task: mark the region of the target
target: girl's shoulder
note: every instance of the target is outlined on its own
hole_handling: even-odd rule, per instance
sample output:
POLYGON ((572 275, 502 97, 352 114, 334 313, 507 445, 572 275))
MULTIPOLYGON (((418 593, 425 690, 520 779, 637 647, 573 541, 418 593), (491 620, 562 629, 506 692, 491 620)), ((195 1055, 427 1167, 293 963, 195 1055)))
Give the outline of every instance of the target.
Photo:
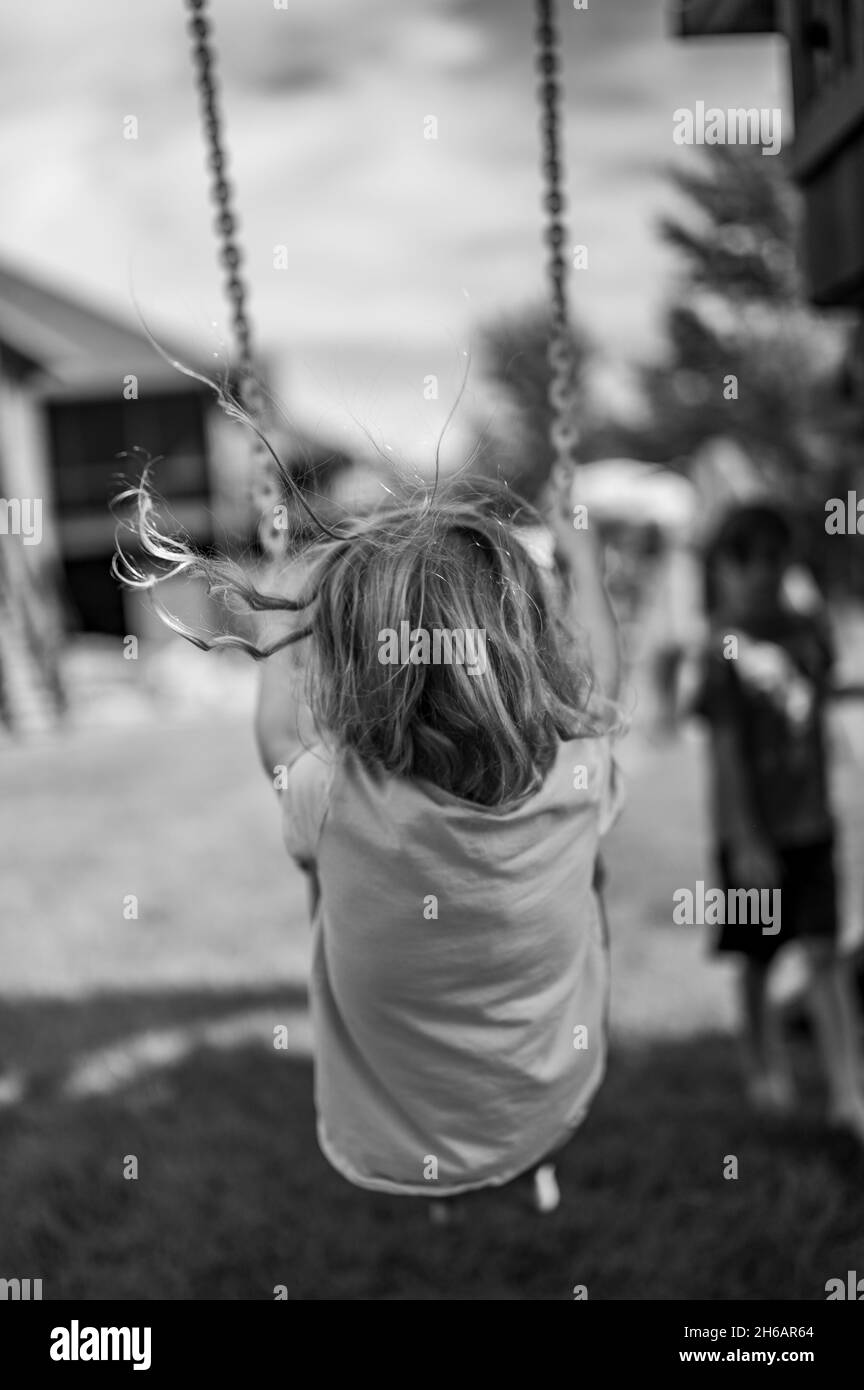
POLYGON ((302 750, 285 771, 283 784, 279 787, 283 838, 289 853, 302 865, 315 861, 319 841, 330 805, 338 763, 338 751, 322 740, 302 750))
POLYGON ((554 764, 553 773, 557 795, 571 799, 575 810, 587 800, 593 804, 596 810, 598 834, 605 835, 619 817, 625 801, 624 779, 615 752, 616 736, 610 732, 561 741, 554 764))

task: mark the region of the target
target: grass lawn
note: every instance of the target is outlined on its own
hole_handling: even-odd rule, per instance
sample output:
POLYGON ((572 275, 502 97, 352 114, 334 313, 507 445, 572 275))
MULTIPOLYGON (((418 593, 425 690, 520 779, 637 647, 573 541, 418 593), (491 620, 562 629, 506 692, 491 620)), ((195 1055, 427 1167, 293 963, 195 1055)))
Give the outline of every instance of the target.
POLYGON ((0 1063, 21 1078, 21 1099, 0 1108, 0 1277, 43 1278, 45 1298, 272 1298, 276 1284, 303 1299, 570 1299, 574 1284, 586 1284, 590 1298, 823 1299, 825 1280, 864 1267, 864 1161, 846 1140, 825 1132, 810 1049, 796 1043, 806 1103, 795 1122, 774 1126, 753 1119, 741 1102, 735 1047, 729 1033, 728 968, 709 961, 697 930, 670 926, 671 893, 708 870, 699 769, 692 744, 661 750, 632 742, 631 805, 609 846, 610 912, 614 937, 613 1046, 608 1078, 588 1122, 561 1161, 565 1203, 553 1217, 537 1218, 514 1193, 477 1196, 461 1227, 432 1228, 422 1204, 357 1192, 328 1168, 315 1142, 304 996, 307 944, 303 883, 282 853, 271 795, 254 767, 249 729, 225 720, 211 726, 84 733, 3 754, 2 838, 7 861, 0 926, 0 1063), (272 1024, 291 1023, 291 1050, 273 1051, 272 1024), (722 1177, 727 1155, 738 1157, 738 1180, 722 1177), (122 1177, 129 1155, 138 1158, 138 1180, 122 1177), (123 916, 129 894, 138 898, 138 918, 123 916))

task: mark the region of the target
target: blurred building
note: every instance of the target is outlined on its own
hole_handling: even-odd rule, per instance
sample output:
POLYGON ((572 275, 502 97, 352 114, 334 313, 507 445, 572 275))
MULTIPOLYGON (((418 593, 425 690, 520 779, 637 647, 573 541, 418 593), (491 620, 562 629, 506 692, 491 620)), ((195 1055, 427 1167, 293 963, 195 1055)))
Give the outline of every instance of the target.
MULTIPOLYGON (((153 479, 176 521, 201 543, 248 530, 250 518, 242 442, 225 434, 225 422, 208 389, 170 366, 154 349, 145 332, 12 271, 0 268, 0 535, 0 715, 9 726, 24 728, 44 722, 63 704, 60 654, 65 636, 72 632, 120 637, 130 634, 157 639, 160 627, 135 596, 122 591, 110 572, 116 522, 108 506, 125 479, 139 476, 142 455, 118 458, 123 451, 141 450, 158 460, 153 479), (16 508, 25 501, 40 512, 39 536, 16 534, 16 508)), ((169 351, 192 365, 195 352, 186 352, 174 342, 169 351)))
POLYGON ((806 202, 806 258, 812 299, 817 305, 864 307, 864 0, 688 0, 676 8, 675 22, 682 37, 778 32, 788 39, 795 119, 795 141, 791 156, 792 171, 806 202))

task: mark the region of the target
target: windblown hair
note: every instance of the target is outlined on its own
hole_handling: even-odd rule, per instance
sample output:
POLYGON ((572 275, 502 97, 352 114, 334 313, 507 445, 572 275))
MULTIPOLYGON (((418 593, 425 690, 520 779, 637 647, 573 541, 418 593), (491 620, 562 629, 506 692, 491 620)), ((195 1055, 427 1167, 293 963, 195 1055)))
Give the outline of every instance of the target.
POLYGON ((161 567, 156 575, 118 547, 114 573, 129 586, 147 588, 175 574, 203 576, 210 591, 253 611, 295 613, 293 631, 264 647, 239 636, 205 637, 159 610, 170 626, 201 648, 240 647, 258 660, 308 637, 308 652, 303 653, 309 705, 320 733, 337 747, 350 750, 372 771, 425 780, 455 796, 487 807, 502 808, 540 788, 561 740, 601 733, 610 721, 591 693, 590 674, 578 640, 560 620, 558 596, 525 550, 493 485, 487 485, 470 498, 441 496, 393 504, 342 526, 302 552, 304 580, 295 599, 259 589, 240 565, 201 553, 186 539, 166 536, 157 524, 147 471, 139 485, 122 495, 138 504, 133 529, 142 554, 161 567), (383 664, 379 656, 384 630, 398 630, 404 621, 414 630, 485 630, 485 670, 471 674, 466 664, 383 664))

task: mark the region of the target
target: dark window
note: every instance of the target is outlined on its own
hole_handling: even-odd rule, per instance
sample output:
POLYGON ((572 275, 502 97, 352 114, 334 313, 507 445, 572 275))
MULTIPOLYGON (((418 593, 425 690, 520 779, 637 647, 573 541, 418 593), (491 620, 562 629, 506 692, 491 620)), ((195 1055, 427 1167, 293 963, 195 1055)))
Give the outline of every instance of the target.
POLYGON ((125 635, 127 631, 121 587, 110 572, 110 557, 101 556, 97 558, 74 559, 66 560, 63 567, 64 581, 64 598, 68 625, 73 631, 96 632, 119 636, 125 635))
POLYGON ((202 398, 196 395, 171 394, 134 401, 115 400, 53 404, 49 413, 56 502, 61 515, 76 512, 104 510, 120 487, 120 478, 137 480, 145 460, 130 453, 135 448, 145 450, 156 462, 153 477, 155 489, 170 500, 207 496, 208 490, 202 398), (117 458, 125 450, 130 457, 117 458))

